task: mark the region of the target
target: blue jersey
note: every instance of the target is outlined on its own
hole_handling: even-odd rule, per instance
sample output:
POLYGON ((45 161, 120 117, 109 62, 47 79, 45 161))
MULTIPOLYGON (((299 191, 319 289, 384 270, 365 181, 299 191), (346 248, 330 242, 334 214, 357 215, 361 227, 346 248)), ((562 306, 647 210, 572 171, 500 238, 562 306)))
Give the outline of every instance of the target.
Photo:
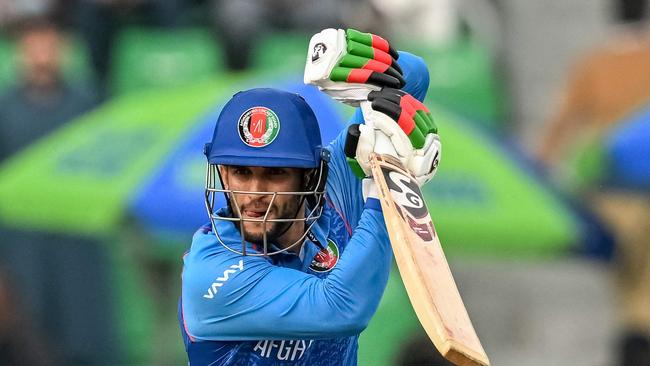
MULTIPOLYGON (((375 311, 388 279, 391 260, 391 249, 381 211, 376 200, 369 201, 364 207, 359 180, 350 173, 342 148, 345 136, 341 134, 329 148, 331 153, 330 167, 326 189, 328 193, 323 214, 312 228, 313 240, 306 239, 299 254, 284 253, 266 257, 241 256, 226 249, 219 243, 208 225, 195 233, 190 251, 184 256, 183 287, 179 311, 186 348, 191 365, 356 365, 357 339, 375 311)), ((222 240, 230 246, 241 249, 240 233, 231 222, 217 221, 218 229, 222 240)), ((219 214, 228 215, 223 209, 219 214)))
MULTIPOLYGON (((231 252, 220 244, 208 224, 195 233, 191 248, 184 258, 181 300, 179 304, 179 321, 190 365, 356 365, 358 337, 376 310, 387 282, 392 258, 392 253, 379 202, 373 198, 363 203, 360 181, 350 172, 343 150, 346 130, 328 148, 331 154, 326 190, 326 202, 323 213, 312 228, 313 237, 306 239, 299 254, 283 253, 271 256, 244 256, 231 252)), ((216 221, 221 239, 231 247, 240 250, 242 245, 240 233, 230 221, 216 221)), ((256 250, 255 246, 247 242, 247 250, 256 250)), ((219 215, 229 215, 223 208, 219 215)))

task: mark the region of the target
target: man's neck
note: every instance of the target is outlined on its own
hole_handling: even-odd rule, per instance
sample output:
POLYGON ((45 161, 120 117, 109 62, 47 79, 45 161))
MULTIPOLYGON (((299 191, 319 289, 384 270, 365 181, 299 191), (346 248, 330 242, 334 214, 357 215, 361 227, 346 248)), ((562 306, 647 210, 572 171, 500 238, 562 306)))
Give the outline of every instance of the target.
POLYGON ((304 221, 298 221, 293 223, 286 233, 281 236, 278 240, 278 244, 282 249, 286 248, 290 246, 300 240, 300 242, 287 250, 295 254, 299 254, 303 244, 304 244, 304 237, 305 225, 304 221))

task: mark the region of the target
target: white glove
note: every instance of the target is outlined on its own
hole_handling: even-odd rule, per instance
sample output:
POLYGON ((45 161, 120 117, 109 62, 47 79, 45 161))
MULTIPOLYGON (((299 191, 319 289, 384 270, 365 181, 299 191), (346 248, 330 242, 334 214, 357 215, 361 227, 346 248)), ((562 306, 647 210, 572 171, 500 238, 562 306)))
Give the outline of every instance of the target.
POLYGON ((304 75, 304 83, 315 85, 333 98, 344 103, 356 106, 362 101, 366 101, 369 91, 378 90, 385 86, 396 88, 403 87, 404 83, 401 69, 397 63, 398 53, 382 38, 369 33, 364 33, 351 29, 346 30, 328 28, 312 36, 309 46, 304 75))
POLYGON ((366 125, 358 125, 358 139, 355 147, 346 145, 346 153, 348 157, 348 161, 356 175, 362 175, 367 177, 372 175, 369 159, 371 153, 387 154, 398 158, 406 169, 414 175, 420 185, 427 183, 435 174, 440 159, 441 145, 437 130, 430 113, 424 105, 408 94, 402 91, 393 89, 386 89, 379 92, 373 92, 368 96, 372 101, 362 102, 361 107, 366 125))

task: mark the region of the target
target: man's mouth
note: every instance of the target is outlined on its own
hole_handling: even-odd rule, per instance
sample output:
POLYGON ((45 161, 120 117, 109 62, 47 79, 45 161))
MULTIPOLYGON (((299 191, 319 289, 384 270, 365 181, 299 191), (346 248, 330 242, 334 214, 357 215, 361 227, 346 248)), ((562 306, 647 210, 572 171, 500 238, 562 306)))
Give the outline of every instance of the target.
POLYGON ((254 210, 248 209, 244 209, 243 212, 244 216, 252 218, 263 218, 266 213, 266 209, 262 210, 252 209, 254 210))

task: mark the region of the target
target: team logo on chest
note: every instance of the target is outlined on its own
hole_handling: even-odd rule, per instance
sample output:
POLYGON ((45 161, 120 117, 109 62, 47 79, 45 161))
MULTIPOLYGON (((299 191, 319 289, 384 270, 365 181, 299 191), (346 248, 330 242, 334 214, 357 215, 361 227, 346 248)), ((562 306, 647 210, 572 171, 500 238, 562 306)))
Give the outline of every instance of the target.
POLYGON ((338 261, 339 257, 339 249, 337 244, 333 240, 328 238, 327 242, 327 246, 319 251, 314 257, 309 267, 312 270, 316 272, 327 272, 334 268, 338 261))
POLYGON ((238 121, 238 130, 241 140, 247 145, 253 147, 263 147, 268 145, 273 142, 278 135, 280 128, 280 121, 276 114, 269 108, 261 106, 257 106, 246 110, 240 117, 238 121))

